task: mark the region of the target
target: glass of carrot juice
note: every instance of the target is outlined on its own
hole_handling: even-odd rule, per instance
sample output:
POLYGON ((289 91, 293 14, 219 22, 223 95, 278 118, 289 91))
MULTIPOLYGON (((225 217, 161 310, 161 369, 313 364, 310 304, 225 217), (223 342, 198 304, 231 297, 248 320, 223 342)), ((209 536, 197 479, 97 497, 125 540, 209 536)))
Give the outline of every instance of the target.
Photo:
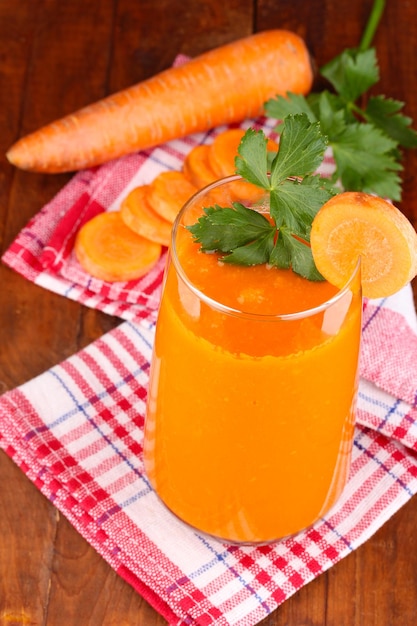
POLYGON ((195 223, 205 207, 237 200, 259 212, 267 209, 260 191, 234 176, 212 184, 191 198, 179 214, 175 223, 157 324, 150 378, 144 441, 144 462, 148 477, 160 499, 175 515, 193 528, 225 541, 240 543, 267 543, 294 534, 308 527, 328 512, 340 496, 348 477, 353 437, 357 391, 362 303, 359 264, 346 286, 340 291, 325 281, 317 282, 307 280, 287 269, 258 265, 249 267, 220 262, 218 253, 203 253, 186 227, 195 223))

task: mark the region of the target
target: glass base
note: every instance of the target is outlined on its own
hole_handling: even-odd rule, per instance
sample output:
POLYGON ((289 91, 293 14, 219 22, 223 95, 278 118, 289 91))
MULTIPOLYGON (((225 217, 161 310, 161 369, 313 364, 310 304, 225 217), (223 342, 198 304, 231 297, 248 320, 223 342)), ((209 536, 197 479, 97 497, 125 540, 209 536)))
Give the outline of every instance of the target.
MULTIPOLYGON (((272 538, 256 540, 239 540, 221 536, 211 533, 195 526, 182 518, 166 504, 159 494, 154 489, 154 492, 158 500, 164 508, 180 522, 192 531, 209 539, 233 546, 239 546, 258 547, 265 546, 280 542, 297 536, 301 533, 310 530, 318 520, 322 519, 321 516, 318 517, 308 525, 292 533, 272 538)), ((325 513, 328 514, 336 503, 325 513)))

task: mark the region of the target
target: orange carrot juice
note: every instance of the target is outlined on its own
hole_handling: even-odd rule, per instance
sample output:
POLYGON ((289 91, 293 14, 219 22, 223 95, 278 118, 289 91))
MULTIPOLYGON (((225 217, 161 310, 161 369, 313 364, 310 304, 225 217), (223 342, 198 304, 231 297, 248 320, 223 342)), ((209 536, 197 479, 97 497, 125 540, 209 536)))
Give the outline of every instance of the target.
POLYGON ((268 542, 293 534, 307 527, 329 510, 341 494, 348 476, 353 434, 362 308, 359 269, 344 290, 339 291, 328 283, 307 281, 292 272, 262 265, 245 267, 219 262, 218 255, 202 253, 184 224, 195 222, 197 195, 183 211, 174 229, 174 240, 165 278, 164 290, 158 319, 151 372, 145 433, 144 458, 147 474, 158 495, 169 509, 188 524, 215 537, 234 542, 268 542))

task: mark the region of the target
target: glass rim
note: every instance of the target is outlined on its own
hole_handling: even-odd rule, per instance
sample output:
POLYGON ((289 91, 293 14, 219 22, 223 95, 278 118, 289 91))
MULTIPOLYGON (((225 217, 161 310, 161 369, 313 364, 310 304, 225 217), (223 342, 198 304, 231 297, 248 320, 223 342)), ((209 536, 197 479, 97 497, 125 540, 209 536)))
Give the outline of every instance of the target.
POLYGON ((327 310, 342 299, 349 290, 360 270, 361 264, 361 259, 359 258, 349 278, 343 287, 339 289, 333 296, 317 306, 290 313, 265 314, 259 313, 252 313, 226 305, 207 295, 194 285, 187 275, 182 266, 176 250, 176 235, 178 230, 181 225, 181 221, 189 206, 199 197, 213 189, 221 185, 243 179, 240 175, 232 175, 216 180, 199 190, 188 199, 179 212, 173 224, 171 235, 171 247, 169 253, 174 266, 179 276, 187 286, 199 299, 218 311, 231 316, 261 321, 288 321, 301 319, 321 313, 327 310))

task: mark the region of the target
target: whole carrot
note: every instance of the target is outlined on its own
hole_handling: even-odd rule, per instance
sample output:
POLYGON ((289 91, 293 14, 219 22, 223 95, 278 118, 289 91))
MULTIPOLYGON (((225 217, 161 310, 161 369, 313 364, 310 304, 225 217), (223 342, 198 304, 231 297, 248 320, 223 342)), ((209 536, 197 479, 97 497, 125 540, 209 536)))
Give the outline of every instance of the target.
POLYGON ((145 149, 179 137, 259 115, 266 101, 277 94, 284 95, 288 92, 307 94, 311 88, 313 76, 309 55, 304 41, 294 33, 284 30, 268 30, 244 38, 206 52, 181 66, 168 69, 147 80, 111 95, 41 128, 17 141, 7 152, 7 157, 11 163, 22 169, 48 173, 66 172, 93 166, 135 151, 145 149))

